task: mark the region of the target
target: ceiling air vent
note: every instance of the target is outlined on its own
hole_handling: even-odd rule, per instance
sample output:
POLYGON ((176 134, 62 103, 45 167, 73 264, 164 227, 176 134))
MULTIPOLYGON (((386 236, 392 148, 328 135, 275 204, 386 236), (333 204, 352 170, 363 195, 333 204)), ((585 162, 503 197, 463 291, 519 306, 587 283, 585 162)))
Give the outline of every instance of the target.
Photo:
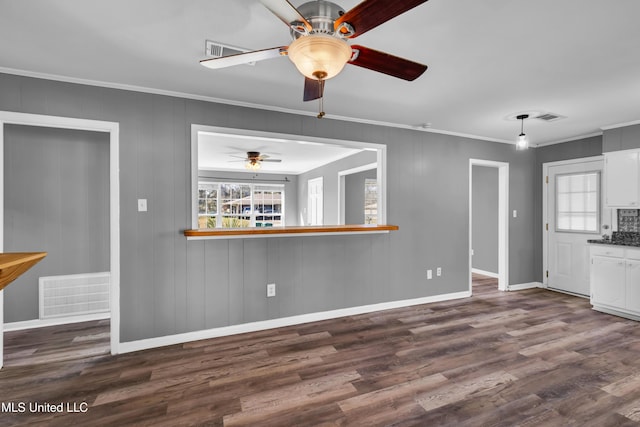
MULTIPOLYGON (((209 58, 218 58, 238 54, 248 52, 251 50, 224 44, 214 41, 206 40, 205 45, 205 56, 209 58)), ((246 63, 246 65, 255 65, 255 61, 246 63)))
POLYGON ((542 113, 534 118, 549 122, 556 121, 567 117, 559 115, 558 114, 550 113, 549 113, 542 113))

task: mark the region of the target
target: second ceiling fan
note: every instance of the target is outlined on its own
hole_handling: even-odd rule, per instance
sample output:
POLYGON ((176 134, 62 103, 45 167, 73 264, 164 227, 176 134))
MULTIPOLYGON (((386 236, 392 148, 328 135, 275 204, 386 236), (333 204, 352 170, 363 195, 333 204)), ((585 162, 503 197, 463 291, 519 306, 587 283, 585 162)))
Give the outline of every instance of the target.
MULTIPOLYGON (((309 101, 318 99, 322 100, 325 81, 337 75, 347 63, 409 81, 413 81, 426 71, 427 66, 422 64, 359 45, 350 45, 348 41, 427 1, 428 0, 366 0, 346 12, 337 4, 323 0, 316 0, 305 3, 296 9, 288 0, 260 0, 262 4, 287 25, 294 40, 290 45, 259 50, 217 58, 205 59, 199 62, 204 66, 214 69, 222 68, 284 56, 288 56, 305 78, 303 101, 309 101)), ((320 111, 319 118, 325 115, 320 111)))

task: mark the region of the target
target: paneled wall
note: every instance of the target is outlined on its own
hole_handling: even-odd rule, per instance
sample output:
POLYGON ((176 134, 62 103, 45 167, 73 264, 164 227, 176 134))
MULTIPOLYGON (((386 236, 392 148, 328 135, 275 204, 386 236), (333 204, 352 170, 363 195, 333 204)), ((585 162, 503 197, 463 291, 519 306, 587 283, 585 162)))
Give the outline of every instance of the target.
POLYGON ((464 291, 468 288, 469 191, 468 178, 469 158, 510 162, 510 209, 518 209, 518 218, 510 218, 510 284, 536 281, 534 233, 534 202, 531 192, 534 186, 535 149, 516 153, 514 146, 440 134, 323 119, 137 92, 42 80, 5 74, 0 76, 0 110, 120 122, 121 338, 123 342, 316 311, 464 291), (190 179, 190 124, 199 124, 379 143, 388 145, 388 223, 400 225, 400 230, 386 235, 303 237, 201 241, 186 241, 181 231, 191 226, 190 179), (426 268, 443 267, 443 276, 426 281, 426 268), (278 297, 266 299, 265 284, 278 283, 278 297), (137 198, 148 198, 149 212, 137 213, 137 198))
POLYGON ((6 125, 4 131, 4 252, 23 252, 46 251, 48 256, 15 281, 5 292, 5 322, 13 322, 30 320, 39 318, 38 277, 109 271, 109 137, 104 133, 12 125, 6 125))
POLYGON ((474 165, 472 169, 472 197, 473 220, 472 227, 472 246, 473 250, 472 267, 481 270, 498 274, 499 224, 498 220, 499 184, 498 168, 474 165))
POLYGON ((357 173, 346 175, 344 178, 345 204, 345 224, 362 224, 366 223, 365 212, 365 184, 367 179, 377 180, 377 169, 372 169, 357 173))

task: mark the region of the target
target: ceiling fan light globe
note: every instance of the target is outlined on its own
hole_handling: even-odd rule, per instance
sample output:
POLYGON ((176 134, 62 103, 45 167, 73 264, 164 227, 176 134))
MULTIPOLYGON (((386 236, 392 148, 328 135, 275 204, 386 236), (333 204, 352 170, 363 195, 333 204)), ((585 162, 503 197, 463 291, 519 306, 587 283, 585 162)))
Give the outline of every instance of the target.
POLYGON ((321 34, 312 34, 314 35, 304 36, 297 39, 288 47, 288 55, 289 57, 301 74, 308 78, 318 80, 325 80, 333 77, 340 73, 345 65, 352 56, 352 50, 350 46, 346 41, 332 36, 321 34))
POLYGON ((245 169, 250 170, 260 170, 261 168, 261 163, 257 161, 247 161, 245 164, 245 169))

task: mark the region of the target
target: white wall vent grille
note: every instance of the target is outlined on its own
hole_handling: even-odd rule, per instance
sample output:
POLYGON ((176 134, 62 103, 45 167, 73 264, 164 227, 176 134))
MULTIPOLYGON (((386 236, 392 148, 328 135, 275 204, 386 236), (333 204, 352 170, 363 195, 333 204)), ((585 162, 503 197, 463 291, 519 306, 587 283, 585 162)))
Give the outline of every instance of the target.
MULTIPOLYGON (((205 56, 211 58, 217 58, 248 52, 251 50, 238 47, 227 45, 215 41, 207 40, 205 42, 205 56)), ((248 65, 255 65, 255 61, 246 63, 248 65)))
POLYGON ((100 273, 78 274, 72 275, 39 277, 39 318, 43 319, 108 312, 110 311, 110 273, 105 271, 100 273))

